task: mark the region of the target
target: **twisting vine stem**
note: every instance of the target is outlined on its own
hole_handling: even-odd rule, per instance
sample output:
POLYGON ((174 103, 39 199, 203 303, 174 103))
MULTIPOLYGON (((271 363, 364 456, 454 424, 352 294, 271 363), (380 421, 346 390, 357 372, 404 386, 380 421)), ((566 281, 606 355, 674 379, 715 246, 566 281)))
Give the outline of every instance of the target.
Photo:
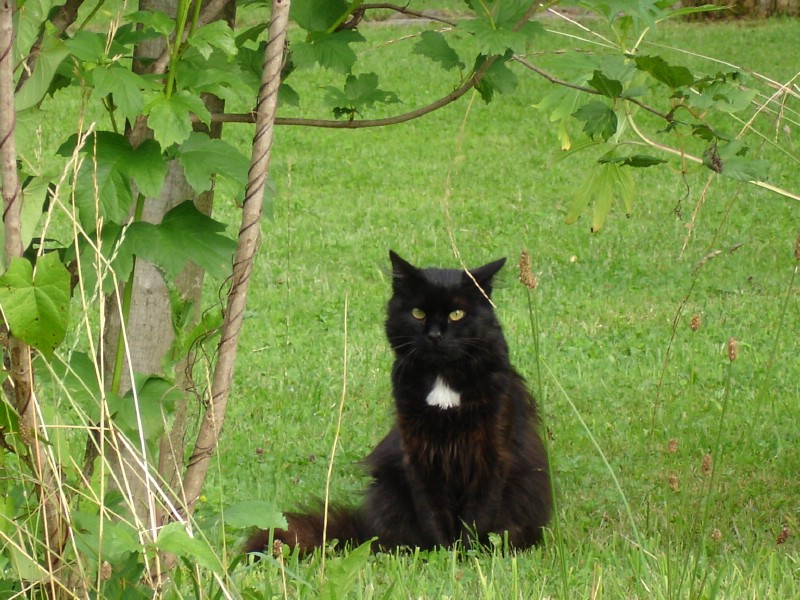
POLYGON ((260 220, 271 151, 280 75, 284 57, 284 45, 288 23, 290 0, 273 0, 268 42, 257 109, 257 120, 247 187, 243 208, 237 248, 234 259, 231 284, 211 388, 211 396, 184 477, 187 515, 191 515, 200 493, 223 423, 233 376, 234 361, 243 319, 249 282, 260 234, 260 220))

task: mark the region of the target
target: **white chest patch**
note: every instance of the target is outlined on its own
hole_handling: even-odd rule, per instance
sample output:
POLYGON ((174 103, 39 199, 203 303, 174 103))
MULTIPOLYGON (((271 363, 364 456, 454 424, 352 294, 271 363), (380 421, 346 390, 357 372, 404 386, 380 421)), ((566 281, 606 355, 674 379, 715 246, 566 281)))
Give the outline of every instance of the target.
POLYGON ((430 406, 445 409, 452 408, 460 406, 460 394, 449 387, 441 377, 437 377, 433 387, 426 398, 426 403, 430 406))

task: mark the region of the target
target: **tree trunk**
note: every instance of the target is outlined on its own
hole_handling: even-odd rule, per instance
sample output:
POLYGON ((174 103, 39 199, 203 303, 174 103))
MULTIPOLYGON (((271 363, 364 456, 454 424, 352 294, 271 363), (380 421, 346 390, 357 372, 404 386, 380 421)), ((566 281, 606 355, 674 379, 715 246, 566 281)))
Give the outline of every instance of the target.
MULTIPOLYGON (((5 325, 0 321, 0 332, 7 346, 7 354, 3 352, 9 377, 3 386, 19 417, 19 433, 26 450, 26 458, 32 468, 41 509, 46 565, 50 574, 55 573, 60 564, 62 550, 68 534, 68 523, 61 496, 60 471, 49 446, 45 431, 39 420, 39 407, 34 391, 34 379, 31 347, 6 329, 5 325)), ((22 258, 24 250, 21 235, 21 214, 24 197, 18 177, 15 132, 16 115, 14 101, 13 69, 12 60, 14 1, 0 0, 0 188, 3 202, 2 219, 4 244, 2 250, 3 270, 9 267, 12 260, 22 258)), ((55 584, 51 579, 49 593, 55 593, 55 584)))
MULTIPOLYGON (((184 506, 185 500, 179 496, 181 474, 183 469, 186 427, 190 415, 188 395, 194 386, 190 376, 193 359, 190 355, 175 365, 176 386, 186 393, 176 404, 171 424, 160 442, 158 456, 149 456, 144 460, 144 449, 120 445, 114 435, 108 440, 113 450, 109 456, 116 474, 138 523, 154 537, 164 517, 163 504, 155 502, 154 485, 159 485, 174 506, 184 506), (142 468, 145 464, 158 468, 156 473, 142 468)), ((174 342, 170 293, 161 273, 150 263, 136 259, 123 347, 123 368, 116 393, 124 394, 131 388, 131 374, 162 374, 162 362, 174 342)), ((193 199, 197 209, 208 216, 212 213, 213 191, 197 196, 187 182, 181 166, 176 159, 168 163, 168 171, 161 197, 145 199, 141 219, 146 222, 159 223, 168 211, 188 199, 193 199)), ((117 357, 121 328, 119 299, 123 298, 124 284, 118 292, 107 297, 103 348, 106 382, 112 382, 117 357)), ((174 283, 182 299, 194 305, 193 323, 199 319, 204 271, 189 262, 174 283)), ((165 46, 164 39, 142 41, 136 48, 135 70, 144 72, 155 58, 161 55, 165 46)), ((178 0, 141 0, 139 10, 158 10, 171 15, 176 15, 178 0)), ((210 96, 204 99, 211 112, 223 112, 224 101, 210 96)), ((228 2, 223 16, 231 25, 235 17, 235 2, 228 2)), ((213 138, 221 135, 221 124, 216 124, 209 133, 213 138)), ((202 124, 195 129, 204 129, 202 124)))

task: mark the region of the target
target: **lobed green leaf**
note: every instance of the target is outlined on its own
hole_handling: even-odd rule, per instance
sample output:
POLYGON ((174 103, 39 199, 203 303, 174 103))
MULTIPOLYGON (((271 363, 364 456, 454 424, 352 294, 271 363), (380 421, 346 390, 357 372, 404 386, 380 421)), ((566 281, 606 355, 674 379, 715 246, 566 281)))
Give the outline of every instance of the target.
MULTIPOLYGON (((108 131, 100 131, 86 138, 81 151, 90 155, 90 159, 84 161, 78 174, 75 187, 75 203, 79 210, 81 222, 88 231, 94 231, 100 216, 105 222, 122 223, 128 218, 133 202, 133 192, 130 179, 135 179, 140 192, 153 198, 159 195, 166 176, 167 166, 157 144, 151 140, 145 142, 138 148, 134 150, 125 136, 108 131)), ((77 136, 73 135, 58 151, 63 156, 71 155, 77 143, 77 136)))
POLYGON ((672 66, 659 56, 637 55, 634 59, 636 65, 639 70, 649 73, 658 81, 673 89, 676 89, 690 86, 694 83, 695 79, 691 72, 688 68, 681 66, 672 66))
MULTIPOLYGON (((508 67, 505 60, 498 60, 494 61, 484 74, 480 81, 476 84, 475 88, 480 94, 485 103, 489 103, 492 99, 495 91, 499 93, 510 94, 516 90, 517 82, 517 77, 508 67)), ((477 69, 486 57, 481 55, 476 59, 475 69, 477 69)))
POLYGON ((204 26, 192 33, 187 41, 190 46, 195 48, 204 58, 208 59, 214 49, 220 49, 227 57, 234 57, 237 53, 237 49, 236 40, 233 31, 227 23, 223 20, 217 20, 204 26))
POLYGON ((620 97, 623 91, 623 84, 619 81, 608 77, 602 72, 598 70, 594 70, 593 77, 586 82, 599 93, 610 98, 616 98, 620 97))
POLYGON ((361 34, 353 30, 342 30, 334 33, 323 33, 310 35, 308 41, 297 43, 292 46, 292 61, 299 68, 309 68, 317 64, 324 68, 344 73, 349 73, 356 61, 357 57, 350 44, 366 41, 361 34))
POLYGON ((413 53, 424 56, 435 62, 440 63, 443 68, 447 70, 455 68, 464 69, 465 65, 459 58, 457 53, 448 43, 444 36, 441 32, 429 30, 422 32, 418 41, 413 50, 413 53))
POLYGON ((170 277, 174 278, 182 271, 189 260, 201 267, 211 276, 221 279, 230 273, 231 261, 236 245, 235 241, 223 235, 225 225, 214 220, 197 210, 192 201, 185 201, 168 212, 159 224, 140 222, 133 223, 128 228, 118 251, 118 260, 135 255, 159 267, 170 277))
POLYGON ((231 182, 236 184, 236 198, 242 200, 244 193, 244 188, 249 167, 249 159, 236 148, 227 142, 217 139, 213 139, 202 133, 192 133, 178 148, 177 157, 184 170, 187 181, 197 193, 210 190, 213 184, 213 179, 215 175, 224 177, 231 182))
POLYGON ((32 264, 24 258, 13 258, 7 270, 0 278, 0 304, 7 324, 12 334, 49 357, 65 337, 69 318, 70 286, 70 274, 61 262, 57 253, 51 252, 40 257, 36 264, 35 272, 32 264))
POLYGON ((590 101, 579 108, 573 115, 577 119, 584 122, 583 131, 593 139, 596 135, 606 141, 614 135, 617 129, 618 122, 616 114, 609 106, 602 102, 598 101, 590 101))
POLYGON ((343 0, 295 0, 290 7, 290 18, 302 28, 310 32, 326 32, 348 12, 348 3, 343 0))
POLYGON ((145 104, 143 89, 153 89, 154 85, 140 75, 114 62, 114 64, 98 67, 91 71, 91 81, 97 94, 101 96, 111 95, 121 116, 132 123, 141 112, 145 104))

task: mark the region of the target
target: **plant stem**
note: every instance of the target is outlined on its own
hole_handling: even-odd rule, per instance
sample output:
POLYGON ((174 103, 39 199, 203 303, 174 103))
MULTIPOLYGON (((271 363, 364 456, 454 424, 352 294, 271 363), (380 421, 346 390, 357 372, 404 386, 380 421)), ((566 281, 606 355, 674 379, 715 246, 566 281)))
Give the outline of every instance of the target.
POLYGON ((324 551, 326 544, 328 520, 330 504, 330 486, 335 458, 336 450, 340 437, 343 414, 347 391, 348 357, 348 298, 345 294, 344 306, 343 327, 343 336, 344 340, 343 344, 342 375, 343 380, 342 385, 340 403, 339 402, 336 427, 326 476, 325 487, 323 521, 321 564, 320 571, 320 580, 324 582, 326 559, 326 552, 324 551))
POLYGON ((544 410, 543 401, 544 395, 541 365, 540 334, 538 308, 533 298, 532 290, 526 286, 528 310, 531 333, 534 343, 534 355, 537 383, 536 381, 537 398, 539 405, 540 414, 543 424, 542 436, 548 459, 548 474, 551 484, 551 497, 553 508, 552 525, 553 533, 556 543, 561 571, 561 595, 564 600, 570 597, 568 582, 568 569, 566 561, 566 553, 560 525, 558 497, 556 491, 553 463, 550 448, 549 437, 544 418, 544 410))
POLYGON ((188 18, 188 14, 190 6, 189 0, 180 0, 177 13, 176 32, 174 44, 171 50, 167 75, 167 82, 165 88, 165 94, 167 98, 170 98, 174 87, 175 75, 184 33, 188 18))

